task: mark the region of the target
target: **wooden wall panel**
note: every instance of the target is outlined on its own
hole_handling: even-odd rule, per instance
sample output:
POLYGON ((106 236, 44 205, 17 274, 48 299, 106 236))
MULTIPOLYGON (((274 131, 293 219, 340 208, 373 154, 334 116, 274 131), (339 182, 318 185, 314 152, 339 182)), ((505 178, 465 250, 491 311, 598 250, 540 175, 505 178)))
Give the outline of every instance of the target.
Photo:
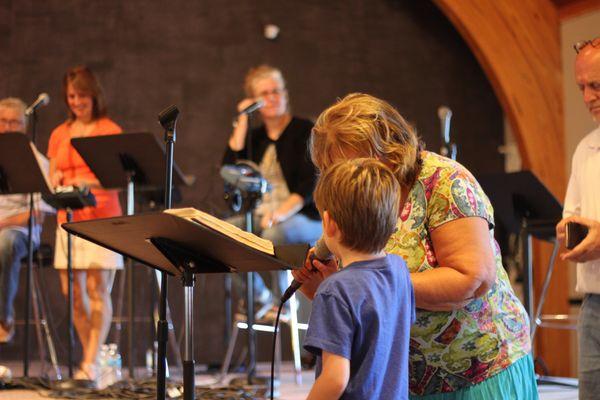
MULTIPOLYGON (((493 0, 434 0, 465 39, 487 75, 510 123, 517 140, 525 169, 531 169, 562 203, 566 184, 564 147, 563 94, 561 76, 559 17, 556 7, 548 0, 505 0, 500 2, 493 0)), ((552 374, 570 375, 568 340, 568 332, 548 329, 542 329, 536 340, 536 349, 548 366, 552 374)), ((550 293, 544 309, 546 313, 568 313, 567 268, 559 263, 556 268, 550 293)), ((545 273, 550 252, 546 245, 537 245, 535 253, 534 279, 536 288, 540 288, 545 273)))
POLYGON ((584 14, 600 10, 600 1, 596 0, 552 0, 556 5, 558 9, 559 15, 561 20, 564 20, 577 17, 584 14))

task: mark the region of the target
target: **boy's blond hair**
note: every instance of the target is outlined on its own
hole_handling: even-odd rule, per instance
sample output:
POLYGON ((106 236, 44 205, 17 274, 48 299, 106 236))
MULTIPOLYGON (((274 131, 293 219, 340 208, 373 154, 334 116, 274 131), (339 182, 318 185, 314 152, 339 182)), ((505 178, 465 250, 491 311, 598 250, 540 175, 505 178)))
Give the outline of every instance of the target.
POLYGON ((312 131, 310 142, 310 152, 313 163, 322 171, 326 169, 337 159, 355 157, 367 157, 376 158, 384 162, 390 167, 403 188, 410 188, 414 184, 420 168, 420 152, 422 145, 418 138, 414 129, 389 103, 370 95, 359 93, 354 93, 348 95, 322 112, 318 118, 312 131))
POLYGON ((329 168, 319 177, 313 197, 320 212, 327 211, 340 230, 342 235, 341 244, 350 249, 366 253, 376 253, 382 250, 396 228, 400 199, 400 186, 392 171, 378 160, 367 158, 358 158, 339 162, 329 168))

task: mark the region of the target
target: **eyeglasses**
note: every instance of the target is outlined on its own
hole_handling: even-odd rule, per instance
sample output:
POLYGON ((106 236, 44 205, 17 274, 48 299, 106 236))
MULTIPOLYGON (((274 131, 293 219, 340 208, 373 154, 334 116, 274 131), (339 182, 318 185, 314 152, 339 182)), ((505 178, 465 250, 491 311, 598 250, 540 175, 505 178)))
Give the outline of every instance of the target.
POLYGON ((600 37, 590 40, 586 40, 580 41, 574 44, 573 46, 577 54, 579 54, 583 49, 589 45, 590 45, 595 48, 600 46, 600 37))
POLYGON ((0 126, 4 126, 9 128, 12 129, 18 129, 23 127, 25 123, 21 120, 17 119, 10 119, 0 118, 0 126))
POLYGON ((257 97, 263 98, 272 95, 278 97, 282 95, 285 91, 285 89, 283 88, 278 88, 271 90, 267 91, 263 91, 257 94, 257 97))

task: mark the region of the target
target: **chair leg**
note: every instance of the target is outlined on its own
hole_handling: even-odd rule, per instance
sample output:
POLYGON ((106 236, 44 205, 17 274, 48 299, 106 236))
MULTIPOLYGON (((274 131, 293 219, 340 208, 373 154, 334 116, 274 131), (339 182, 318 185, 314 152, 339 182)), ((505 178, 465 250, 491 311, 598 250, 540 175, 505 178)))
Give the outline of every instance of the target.
MULTIPOLYGON (((294 362, 295 377, 295 381, 297 385, 301 385, 302 381, 301 366, 301 360, 299 340, 298 315, 297 314, 297 299, 295 295, 292 295, 289 301, 290 313, 290 318, 291 342, 293 354, 294 362)), ((290 270, 287 271, 288 277, 288 283, 291 284, 293 277, 290 270)))
MULTIPOLYGON (((39 282, 39 267, 37 268, 33 276, 33 295, 34 313, 36 320, 36 325, 41 325, 43 329, 52 366, 55 372, 56 379, 61 380, 62 376, 60 368, 58 364, 57 356, 53 340, 49 329, 47 315, 46 307, 43 294, 41 292, 39 282)), ((38 341, 40 348, 43 348, 43 344, 40 333, 38 333, 38 341)), ((40 352, 40 357, 42 357, 42 352, 40 352)), ((39 328, 37 328, 38 332, 39 332, 39 328)), ((45 353, 44 355, 44 361, 45 359, 45 353)))
MULTIPOLYGON (((123 306, 125 299, 125 291, 126 275, 124 271, 117 271, 115 275, 115 281, 117 273, 119 276, 119 280, 116 303, 116 307, 113 320, 115 321, 114 343, 117 343, 122 350, 123 347, 121 341, 122 330, 123 316, 124 318, 123 310, 123 306)), ((111 286, 111 292, 114 285, 114 280, 111 286)))
POLYGON ((281 339, 281 325, 279 325, 277 334, 276 338, 275 359, 275 376, 279 378, 281 377, 282 354, 281 339))
POLYGON ((42 331, 40 318, 39 301, 37 281, 34 276, 32 276, 31 293, 32 304, 33 314, 35 324, 36 336, 38 344, 38 349, 40 361, 41 371, 45 371, 46 357, 46 353, 44 343, 42 336, 42 331))
POLYGON ((541 323, 540 319, 543 307, 554 269, 556 256, 560 247, 557 239, 554 239, 554 245, 553 250, 547 270, 542 289, 538 303, 537 309, 534 315, 530 317, 531 319, 531 342, 533 343, 537 329, 538 325, 541 323))
POLYGON ((236 343, 239 330, 237 323, 237 321, 234 321, 232 331, 229 342, 225 357, 223 362, 220 375, 217 382, 223 382, 228 372, 231 362, 231 360, 236 343))

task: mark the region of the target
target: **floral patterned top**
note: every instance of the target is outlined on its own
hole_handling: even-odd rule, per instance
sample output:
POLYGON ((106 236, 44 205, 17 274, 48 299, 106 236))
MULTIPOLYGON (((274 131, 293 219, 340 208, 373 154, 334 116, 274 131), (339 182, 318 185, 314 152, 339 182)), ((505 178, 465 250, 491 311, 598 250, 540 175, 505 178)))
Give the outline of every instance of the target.
POLYGON ((497 268, 497 278, 489 292, 483 297, 473 300, 464 308, 448 312, 434 312, 417 309, 417 318, 411 330, 410 355, 410 393, 416 395, 424 395, 443 392, 451 392, 479 383, 503 370, 516 361, 530 352, 529 321, 524 308, 512 290, 507 274, 502 265, 500 250, 493 236, 493 210, 489 200, 474 177, 466 168, 454 161, 436 154, 424 151, 422 155, 423 165, 416 182, 409 194, 398 221, 398 229, 389 240, 386 251, 404 257, 410 272, 419 272, 438 267, 438 263, 429 233, 445 223, 460 218, 476 216, 486 219, 490 227, 490 237, 497 268))

